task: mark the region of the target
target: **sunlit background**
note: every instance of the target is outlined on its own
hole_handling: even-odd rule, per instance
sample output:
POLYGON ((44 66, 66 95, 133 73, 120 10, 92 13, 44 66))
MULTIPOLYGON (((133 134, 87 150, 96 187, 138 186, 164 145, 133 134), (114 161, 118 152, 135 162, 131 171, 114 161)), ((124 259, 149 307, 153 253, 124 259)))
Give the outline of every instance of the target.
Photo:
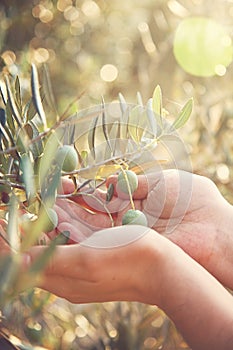
MULTIPOLYGON (((225 197, 233 204, 233 186, 231 180, 233 176, 233 115, 232 66, 233 0, 145 0, 141 1, 137 0, 76 0, 49 0, 33 1, 1 0, 0 5, 0 43, 1 69, 13 76, 19 75, 24 88, 28 92, 30 64, 34 63, 40 68, 44 64, 48 65, 58 108, 61 114, 72 101, 76 100, 73 108, 76 110, 100 103, 102 95, 107 103, 117 98, 120 91, 129 102, 136 103, 136 95, 139 90, 145 102, 151 96, 157 83, 162 87, 164 107, 171 113, 171 119, 189 97, 194 97, 194 110, 190 120, 180 132, 189 149, 194 172, 208 176, 213 179, 225 197)), ((38 290, 34 290, 2 310, 2 325, 14 335, 32 344, 34 349, 38 346, 54 349, 126 350, 157 349, 189 349, 170 322, 156 307, 147 307, 143 305, 118 303, 80 307, 65 302, 38 290)))

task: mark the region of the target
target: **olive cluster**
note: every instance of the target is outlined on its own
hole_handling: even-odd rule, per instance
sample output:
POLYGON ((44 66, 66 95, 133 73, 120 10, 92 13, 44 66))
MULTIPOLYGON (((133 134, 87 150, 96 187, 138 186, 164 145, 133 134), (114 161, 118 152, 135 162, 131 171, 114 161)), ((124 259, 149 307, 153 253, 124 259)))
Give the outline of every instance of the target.
MULTIPOLYGON (((137 190, 138 186, 138 178, 136 174, 132 171, 130 170, 126 170, 120 172, 117 179, 117 185, 119 190, 125 194, 132 197, 133 193, 137 190)), ((133 208, 131 209, 130 209, 123 215, 122 222, 123 225, 138 225, 147 226, 148 224, 147 219, 145 215, 142 211, 133 208)))
MULTIPOLYGON (((56 153, 55 160, 56 163, 60 166, 62 171, 66 173, 68 173, 72 172, 77 168, 78 162, 78 157, 77 153, 75 149, 72 145, 64 145, 60 147, 59 147, 56 153)), ((45 226, 43 227, 43 231, 45 232, 49 232, 56 228, 58 223, 58 217, 56 211, 52 208, 48 207, 45 211, 45 215, 44 220, 45 226)))

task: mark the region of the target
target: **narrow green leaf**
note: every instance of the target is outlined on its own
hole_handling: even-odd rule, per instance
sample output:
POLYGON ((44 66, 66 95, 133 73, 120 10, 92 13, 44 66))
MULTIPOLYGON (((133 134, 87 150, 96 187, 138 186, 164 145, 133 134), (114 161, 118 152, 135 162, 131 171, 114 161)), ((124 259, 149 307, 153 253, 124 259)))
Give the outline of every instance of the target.
POLYGON ((22 122, 21 117, 17 106, 12 93, 9 80, 7 76, 5 76, 5 82, 7 91, 7 95, 8 99, 12 112, 13 116, 17 123, 20 128, 22 124, 22 122))
MULTIPOLYGON (((116 153, 117 144, 119 140, 119 129, 120 125, 118 120, 114 122, 109 132, 109 137, 111 145, 111 154, 113 157, 116 153)), ((108 159, 107 157, 106 159, 108 159)))
POLYGON ((181 127, 186 123, 190 116, 193 108, 193 98, 190 98, 186 103, 180 112, 177 118, 172 125, 172 128, 177 129, 181 127))
POLYGON ((11 295, 12 291, 12 286, 16 277, 18 276, 18 272, 19 272, 15 263, 14 262, 14 256, 12 253, 11 255, 1 256, 0 259, 0 307, 4 307, 9 299, 11 295))
POLYGON ((7 101, 7 97, 5 84, 3 84, 0 80, 0 93, 2 100, 3 104, 6 105, 7 101))
POLYGON ((106 195, 106 203, 108 204, 111 200, 113 198, 114 190, 114 186, 111 182, 107 190, 106 195))
POLYGON ((127 108, 123 114, 122 115, 120 121, 120 137, 122 140, 127 139, 128 127, 128 125, 129 115, 130 111, 128 106, 127 108))
POLYGON ((158 84, 154 90, 152 98, 152 107, 156 117, 160 126, 162 125, 162 93, 161 89, 159 85, 158 84))
POLYGON ((4 149, 8 149, 10 146, 10 142, 9 144, 8 138, 7 140, 4 136, 1 141, 2 143, 2 148, 4 149))
POLYGON ((35 65, 33 64, 32 63, 31 78, 31 84, 32 96, 35 107, 37 112, 40 117, 42 123, 44 127, 44 129, 47 129, 47 122, 46 117, 43 106, 40 94, 39 82, 37 69, 35 65))
POLYGON ((155 137, 157 136, 157 132, 158 128, 157 127, 157 120, 154 113, 152 103, 152 99, 149 99, 146 106, 146 112, 148 120, 149 120, 150 130, 149 130, 151 134, 155 137))
MULTIPOLYGON (((0 153, 0 171, 3 175, 4 174, 8 171, 7 170, 8 161, 5 155, 3 154, 5 153, 0 153)), ((0 148, 1 150, 1 145, 0 148)))
POLYGON ((49 260, 54 252, 57 245, 57 243, 56 238, 54 241, 53 239, 49 245, 50 246, 45 247, 44 251, 43 252, 33 263, 30 268, 29 273, 31 273, 33 275, 36 273, 42 272, 42 271, 46 266, 48 264, 49 260))
POLYGON ((53 112, 50 118, 50 123, 54 124, 55 123, 58 121, 59 117, 57 110, 55 98, 53 92, 52 85, 48 68, 46 64, 44 64, 43 67, 43 89, 45 96, 46 102, 47 100, 48 105, 51 109, 52 113, 53 112))
POLYGON ((26 192, 26 196, 29 203, 30 204, 32 199, 35 197, 36 192, 34 176, 34 172, 32 160, 31 160, 29 155, 25 153, 25 154, 22 155, 20 159, 20 168, 22 172, 23 184, 24 182, 26 192))
POLYGON ((68 240, 69 242, 70 235, 70 231, 66 230, 61 232, 54 238, 55 243, 54 241, 54 243, 57 245, 63 245, 67 244, 68 240))
POLYGON ((7 123, 10 129, 12 134, 15 135, 16 131, 14 120, 12 116, 13 113, 12 110, 9 100, 8 100, 6 105, 6 109, 7 123))
POLYGON ((31 139, 33 139, 37 138, 39 139, 35 142, 31 143, 29 147, 33 155, 34 160, 35 159, 40 156, 43 152, 43 143, 41 139, 37 137, 39 136, 39 131, 37 127, 33 121, 31 119, 30 123, 26 124, 26 126, 31 127, 32 131, 32 135, 31 139))
POLYGON ((126 101, 124 97, 121 93, 119 93, 118 98, 120 103, 120 107, 121 109, 122 115, 124 114, 127 108, 127 105, 126 101))
POLYGON ((7 228, 7 234, 9 241, 10 245, 14 251, 19 251, 20 243, 20 238, 18 232, 18 219, 17 210, 18 204, 17 197, 13 194, 12 194, 10 199, 9 212, 9 216, 7 228))
POLYGON ((24 111, 24 118, 25 122, 28 122, 34 118, 37 113, 37 112, 32 99, 30 99, 25 106, 24 111))
POLYGON ((143 106, 143 102, 142 97, 140 92, 137 92, 137 101, 138 105, 143 106))
POLYGON ((129 116, 128 125, 128 130, 131 137, 137 144, 140 143, 144 131, 145 123, 145 117, 144 115, 142 106, 135 106, 131 111, 129 116))
POLYGON ((21 114, 22 110, 22 105, 21 90, 19 78, 17 75, 15 82, 15 93, 16 103, 21 114))
POLYGON ((14 123, 12 119, 11 108, 8 102, 7 101, 6 109, 5 114, 6 112, 6 118, 5 122, 1 123, 0 122, 1 136, 2 136, 1 138, 7 149, 9 145, 14 146, 15 146, 15 142, 14 138, 15 132, 15 128, 14 123), (9 119, 12 123, 12 125, 10 128, 9 125, 9 119))
POLYGON ((40 160, 39 169, 39 184, 38 184, 41 189, 41 191, 45 193, 46 195, 46 190, 48 183, 48 177, 51 172, 52 168, 51 167, 53 163, 54 165, 54 161, 58 147, 61 145, 61 141, 63 137, 64 133, 64 128, 60 128, 55 131, 49 136, 45 145, 43 154, 40 160))
POLYGON ((58 119, 58 115, 56 105, 56 103, 52 87, 50 76, 48 68, 46 64, 44 64, 43 67, 43 88, 45 93, 45 97, 47 102, 49 106, 54 112, 56 117, 56 122, 58 119))
POLYGON ((87 167, 88 163, 87 165, 88 153, 86 150, 82 150, 80 153, 81 158, 81 162, 80 162, 83 168, 87 167))
POLYGON ((67 126, 65 127, 66 131, 64 135, 64 144, 65 144, 69 145, 74 144, 75 138, 75 133, 76 125, 73 123, 67 123, 67 126))
POLYGON ((62 167, 57 164, 53 165, 51 165, 49 172, 41 189, 41 197, 44 204, 49 207, 53 207, 55 203, 57 193, 57 189, 60 183, 61 177, 61 168, 62 167))
POLYGON ((102 97, 102 125, 103 133, 109 149, 110 151, 111 153, 112 151, 111 144, 109 138, 107 125, 106 114, 104 99, 102 97))
POLYGON ((4 143, 5 144, 10 145, 8 144, 14 145, 14 141, 12 135, 9 133, 8 135, 8 128, 5 126, 4 128, 0 123, 1 142, 2 140, 4 143))
POLYGON ((99 116, 98 114, 96 117, 94 117, 90 128, 88 132, 88 145, 91 153, 94 159, 95 159, 95 136, 97 124, 99 116))
POLYGON ((17 150, 22 153, 26 153, 28 150, 29 142, 30 140, 25 128, 26 127, 21 127, 17 136, 16 142, 17 150))

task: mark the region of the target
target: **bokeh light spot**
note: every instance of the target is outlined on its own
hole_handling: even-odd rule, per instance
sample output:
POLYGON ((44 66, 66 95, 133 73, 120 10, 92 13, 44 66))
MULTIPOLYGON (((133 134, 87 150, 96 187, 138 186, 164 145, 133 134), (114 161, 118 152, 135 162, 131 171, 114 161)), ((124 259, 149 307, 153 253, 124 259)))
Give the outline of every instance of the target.
POLYGON ((39 18, 41 22, 46 23, 50 22, 53 18, 53 14, 52 11, 51 11, 42 5, 38 5, 34 7, 32 11, 32 15, 36 18, 39 18))
POLYGON ((78 9, 77 9, 73 6, 69 6, 65 9, 64 14, 65 19, 71 22, 77 20, 79 17, 79 13, 78 9))
POLYGON ((83 13, 88 17, 95 18, 99 16, 100 14, 100 9, 98 5, 93 1, 92 0, 88 0, 83 3, 82 8, 83 13))
POLYGON ((230 173, 229 169, 227 165, 223 163, 219 164, 218 164, 216 168, 216 174, 219 180, 223 183, 225 183, 229 182, 230 177, 230 173))
POLYGON ((6 65, 10 65, 14 64, 15 60, 16 60, 16 56, 14 52, 10 50, 8 50, 4 52, 3 53, 1 56, 3 59, 6 65))
POLYGON ((43 48, 38 48, 38 49, 34 51, 34 59, 39 63, 43 63, 47 61, 48 61, 49 57, 49 53, 47 49, 43 48))
POLYGON ((72 0, 58 0, 57 5, 57 9, 62 12, 64 12, 67 7, 72 5, 72 0))
POLYGON ((107 64, 103 66, 100 71, 100 75, 101 79, 107 82, 111 82, 115 80, 117 80, 116 79, 118 75, 118 70, 115 65, 109 64, 107 64))
POLYGON ((176 31, 174 41, 174 54, 177 61, 185 71, 193 75, 206 77, 216 75, 225 75, 222 66, 226 68, 232 62, 233 56, 233 50, 232 41, 224 27, 214 20, 206 17, 190 17, 182 20, 176 31))
POLYGON ((226 73, 226 67, 224 65, 220 64, 216 65, 215 69, 215 73, 219 76, 224 76, 226 73))

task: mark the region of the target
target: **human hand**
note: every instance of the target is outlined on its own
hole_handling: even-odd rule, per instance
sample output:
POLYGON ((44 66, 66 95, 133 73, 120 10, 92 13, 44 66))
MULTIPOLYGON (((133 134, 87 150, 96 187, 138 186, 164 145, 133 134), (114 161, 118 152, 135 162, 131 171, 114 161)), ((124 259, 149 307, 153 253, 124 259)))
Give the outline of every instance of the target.
MULTIPOLYGON (((153 230, 140 226, 132 226, 118 227, 110 228, 96 232, 84 241, 79 244, 57 246, 55 252, 51 257, 50 261, 43 274, 43 278, 40 287, 68 300, 75 303, 103 302, 108 301, 140 301, 150 303, 158 303, 160 295, 159 289, 161 284, 162 272, 162 256, 166 256, 163 252, 164 240, 162 236, 155 234, 153 230), (153 289, 150 286, 151 281, 148 275, 154 268, 156 277, 156 284, 154 284, 153 289), (140 257, 141 263, 137 264, 140 257), (152 260, 154 265, 151 265, 152 260)), ((46 248, 45 246, 33 246, 28 253, 33 263, 46 248)))
MULTIPOLYGON (((126 210, 130 209, 131 205, 129 201, 118 197, 114 195, 110 203, 106 202, 106 190, 97 189, 91 193, 84 194, 87 188, 75 194, 74 193, 75 189, 72 181, 66 178, 63 178, 57 199, 54 208, 58 215, 58 225, 54 230, 48 233, 48 236, 52 239, 62 232, 69 231, 69 238, 68 243, 74 244, 75 243, 80 243, 95 232, 101 229, 121 225, 122 217, 126 210)), ((134 204, 136 209, 141 209, 141 201, 135 198, 134 199, 134 204)), ((145 194, 148 189, 144 189, 145 194)))
MULTIPOLYGON (((149 228, 130 225, 97 231, 102 226, 108 226, 110 221, 99 202, 95 204, 93 196, 86 206, 94 207, 98 214, 91 214, 79 206, 83 199, 77 197, 74 210, 71 222, 69 210, 73 207, 63 207, 63 211, 60 215, 60 227, 69 227, 72 232, 76 232, 82 220, 82 225, 86 222, 91 234, 87 239, 80 239, 81 243, 68 246, 58 246, 47 267, 44 272, 40 287, 76 303, 116 301, 137 301, 150 304, 155 304, 162 308, 178 327, 187 341, 193 349, 232 349, 232 296, 204 269, 182 250, 185 250, 227 285, 230 277, 221 261, 229 226, 224 224, 224 213, 230 215, 231 206, 225 201, 211 181, 205 178, 183 172, 165 171, 164 173, 139 177, 139 188, 134 194, 134 200, 139 208, 145 212, 153 229, 157 228, 166 238, 149 228), (218 235, 220 228, 222 229, 222 242, 218 235), (222 332, 222 324, 226 325, 222 332)), ((123 213, 129 205, 127 200, 119 198, 116 192, 107 209, 111 210, 115 223, 119 224, 123 213)), ((28 254, 32 264, 46 248, 37 246, 31 248, 28 254)), ((96 196, 105 200, 104 192, 97 191, 96 196)), ((107 185, 116 181, 114 177, 108 180, 107 185)), ((69 182, 65 188, 69 192, 69 182)), ((62 200, 64 205, 67 200, 62 200)), ((225 263, 231 262, 226 259, 225 263)))
MULTIPOLYGON (((98 231, 85 241, 81 243, 67 246, 57 246, 43 274, 43 278, 38 286, 74 303, 82 303, 116 301, 137 301, 158 306, 163 309, 174 322, 192 348, 200 350, 213 349, 232 349, 232 328, 233 316, 231 311, 233 304, 232 296, 220 284, 217 280, 176 245, 151 229, 140 226, 128 225, 98 231)), ((44 251, 47 247, 35 246, 30 249, 25 260, 31 265, 44 251)))
MULTIPOLYGON (((146 215, 151 228, 164 235, 179 246, 228 287, 233 288, 233 277, 231 273, 233 262, 233 237, 231 233, 231 229, 233 222, 233 208, 222 196, 213 182, 207 178, 183 171, 165 170, 166 171, 152 173, 147 176, 142 175, 138 176, 139 182, 138 188, 133 195, 135 207, 143 211, 146 215)), ((110 203, 106 206, 106 191, 96 190, 92 197, 72 197, 72 201, 65 199, 58 199, 56 207, 59 218, 58 231, 70 231, 72 243, 83 241, 95 231, 112 226, 112 221, 106 213, 106 207, 110 213, 115 225, 121 225, 122 216, 131 206, 130 201, 120 197, 121 193, 117 191, 117 176, 112 176, 107 181, 107 188, 111 182, 116 190, 110 203), (85 205, 89 210, 84 209, 80 205, 85 205)), ((64 180, 63 185, 64 194, 70 193, 74 190, 72 181, 64 180)))
MULTIPOLYGON (((233 277, 232 273, 233 257, 233 237, 232 233, 233 217, 233 208, 222 196, 213 182, 208 178, 181 171, 167 170, 145 176, 139 176, 139 186, 133 197, 139 200, 141 209, 146 214, 149 221, 149 225, 158 232, 164 235, 178 245, 228 287, 233 288, 233 277)), ((116 177, 108 178, 107 185, 112 182, 116 189, 116 177)))

